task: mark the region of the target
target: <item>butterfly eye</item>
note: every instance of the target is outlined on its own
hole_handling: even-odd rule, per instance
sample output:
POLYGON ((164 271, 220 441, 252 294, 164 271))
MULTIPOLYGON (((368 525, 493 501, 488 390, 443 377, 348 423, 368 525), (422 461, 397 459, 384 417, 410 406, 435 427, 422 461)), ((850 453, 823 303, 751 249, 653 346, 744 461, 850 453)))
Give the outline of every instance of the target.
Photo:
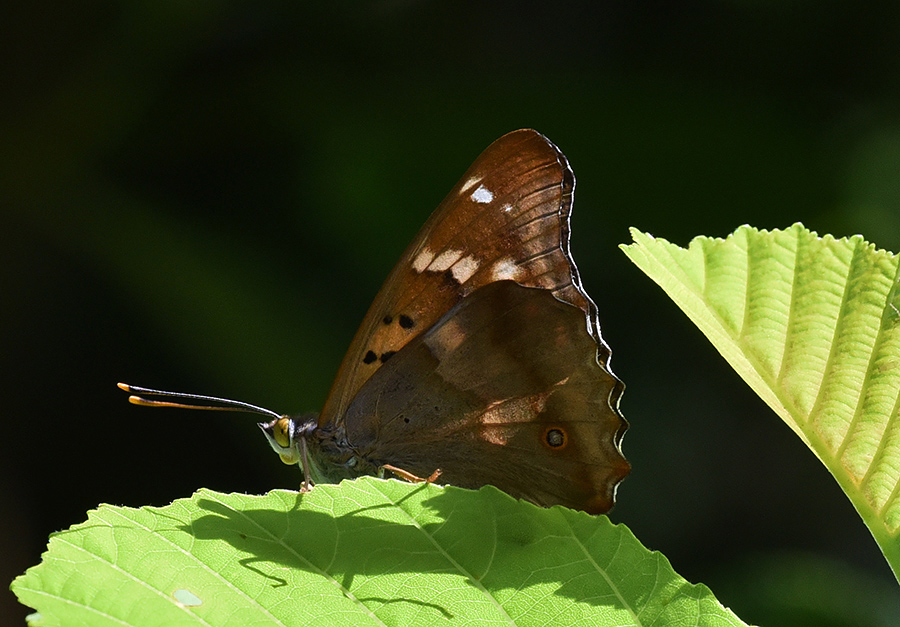
POLYGON ((287 417, 281 417, 275 424, 273 430, 273 438, 278 445, 284 448, 290 447, 291 443, 291 419, 287 417))
POLYGON ((556 449, 563 448, 566 444, 567 440, 565 432, 558 428, 551 428, 546 431, 544 435, 545 443, 550 447, 556 449))

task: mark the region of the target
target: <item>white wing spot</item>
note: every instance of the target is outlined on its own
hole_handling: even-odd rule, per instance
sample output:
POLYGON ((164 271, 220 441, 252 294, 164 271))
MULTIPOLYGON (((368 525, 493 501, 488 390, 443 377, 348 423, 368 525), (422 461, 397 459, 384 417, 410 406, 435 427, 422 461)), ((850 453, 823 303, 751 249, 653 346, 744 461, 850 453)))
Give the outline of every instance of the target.
POLYGON ((441 272, 448 269, 462 257, 462 251, 449 249, 443 252, 432 261, 427 267, 428 271, 441 272))
POLYGON ((467 282, 478 269, 480 264, 473 256, 470 255, 461 259, 453 265, 451 271, 454 278, 461 284, 467 282))
POLYGON ((471 177, 462 185, 460 189, 460 193, 462 194, 466 192, 473 186, 481 181, 481 177, 471 177))
POLYGON ((412 265, 414 270, 418 273, 425 271, 432 262, 434 258, 434 254, 428 247, 424 247, 415 258, 412 265))
POLYGON ((509 204, 507 204, 502 207, 503 212, 508 213, 513 210, 513 206, 509 204))
POLYGON ((491 202, 494 196, 492 192, 482 185, 480 185, 471 195, 472 200, 476 202, 481 204, 485 204, 491 202))
POLYGON ((515 263, 512 259, 507 257, 495 262, 491 269, 491 277, 493 281, 510 280, 518 280, 522 272, 522 268, 515 263))

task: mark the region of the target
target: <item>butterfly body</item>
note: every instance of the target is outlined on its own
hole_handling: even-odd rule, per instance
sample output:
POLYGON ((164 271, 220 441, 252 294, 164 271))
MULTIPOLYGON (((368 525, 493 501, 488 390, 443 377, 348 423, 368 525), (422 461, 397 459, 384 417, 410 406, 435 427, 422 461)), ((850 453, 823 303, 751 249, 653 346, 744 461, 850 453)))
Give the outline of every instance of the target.
POLYGON ((332 482, 365 474, 380 474, 386 465, 423 478, 440 471, 439 482, 474 488, 490 484, 544 506, 559 504, 596 513, 611 508, 616 487, 630 469, 619 448, 626 425, 617 408, 623 385, 608 369, 609 350, 600 336, 594 304, 584 291, 568 249, 569 223, 574 177, 562 153, 541 134, 527 130, 513 132, 496 141, 480 156, 411 243, 370 308, 346 356, 321 414, 276 425, 276 421, 260 425, 285 462, 304 464, 311 480, 332 482))

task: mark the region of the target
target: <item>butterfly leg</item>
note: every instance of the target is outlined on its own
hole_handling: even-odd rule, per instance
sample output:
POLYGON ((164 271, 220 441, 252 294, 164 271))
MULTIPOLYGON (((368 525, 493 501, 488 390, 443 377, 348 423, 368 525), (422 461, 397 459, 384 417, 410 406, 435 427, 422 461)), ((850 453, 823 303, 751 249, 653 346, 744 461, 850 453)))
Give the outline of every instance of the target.
POLYGON ((311 491, 313 484, 311 478, 310 467, 308 459, 308 452, 306 438, 301 438, 300 440, 301 464, 304 475, 304 479, 301 483, 300 492, 305 493, 311 491))
POLYGON ((389 464, 384 464, 382 468, 391 472, 403 479, 411 483, 434 483, 440 476, 442 472, 440 469, 436 469, 428 478, 421 478, 405 470, 389 464))

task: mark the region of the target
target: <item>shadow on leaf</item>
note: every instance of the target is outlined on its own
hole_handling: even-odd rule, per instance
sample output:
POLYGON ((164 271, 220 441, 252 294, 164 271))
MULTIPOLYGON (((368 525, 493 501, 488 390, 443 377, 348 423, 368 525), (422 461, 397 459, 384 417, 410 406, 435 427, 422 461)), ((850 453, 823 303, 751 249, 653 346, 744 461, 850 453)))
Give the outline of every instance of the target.
MULTIPOLYGON (((406 590, 431 590, 433 601, 442 591, 432 586, 473 588, 503 604, 535 588, 580 603, 635 611, 626 604, 621 585, 646 586, 648 576, 658 588, 670 587, 675 596, 695 596, 681 585, 687 583, 651 559, 645 572, 636 572, 627 551, 647 551, 634 542, 622 542, 626 529, 612 525, 608 519, 556 507, 544 509, 511 498, 490 486, 477 491, 364 479, 368 500, 347 493, 349 481, 339 486, 319 485, 311 493, 273 492, 252 503, 262 504, 277 499, 278 507, 233 507, 227 496, 204 491, 195 497, 198 507, 207 513, 180 528, 200 540, 225 541, 246 556, 239 562, 268 580, 269 586, 282 587, 288 582, 276 573, 279 569, 298 569, 318 575, 339 585, 344 594, 366 603, 385 603, 385 599, 364 595, 365 586, 377 578, 396 575, 411 582, 406 590)), ((431 607, 449 616, 448 610, 427 600, 403 597, 403 601, 431 607)))

